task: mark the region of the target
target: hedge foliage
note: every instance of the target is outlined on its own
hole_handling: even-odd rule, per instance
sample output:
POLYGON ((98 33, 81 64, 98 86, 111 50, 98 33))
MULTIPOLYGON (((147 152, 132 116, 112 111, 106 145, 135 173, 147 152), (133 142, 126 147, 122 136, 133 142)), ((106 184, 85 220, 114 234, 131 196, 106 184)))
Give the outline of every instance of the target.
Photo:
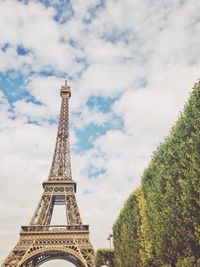
POLYGON ((105 249, 100 249, 98 250, 97 251, 95 257, 95 267, 100 267, 104 265, 111 267, 114 267, 114 257, 113 253, 114 254, 113 250, 105 249))
POLYGON ((114 235, 114 243, 116 267, 121 266, 125 267, 144 266, 199 266, 200 258, 200 82, 196 83, 190 96, 189 100, 175 125, 171 130, 170 134, 154 153, 151 161, 142 178, 142 186, 130 196, 120 213, 119 217, 113 227, 114 235))
POLYGON ((145 206, 145 202, 142 190, 138 189, 137 191, 130 195, 123 208, 116 222, 113 227, 114 239, 113 239, 115 251, 115 266, 118 267, 137 267, 142 266, 150 251, 151 246, 146 232, 147 228, 145 214, 144 210, 145 206))

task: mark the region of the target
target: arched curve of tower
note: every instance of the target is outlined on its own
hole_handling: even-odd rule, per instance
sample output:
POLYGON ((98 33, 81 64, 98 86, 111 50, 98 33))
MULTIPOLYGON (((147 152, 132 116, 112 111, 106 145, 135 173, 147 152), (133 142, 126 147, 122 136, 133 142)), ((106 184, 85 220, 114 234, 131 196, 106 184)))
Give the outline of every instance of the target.
POLYGON ((19 267, 33 267, 31 266, 37 267, 41 266, 43 263, 48 262, 54 260, 63 260, 69 262, 73 264, 77 267, 84 267, 86 266, 79 257, 78 257, 72 253, 67 252, 63 250, 48 250, 32 255, 22 263, 21 264, 19 267))

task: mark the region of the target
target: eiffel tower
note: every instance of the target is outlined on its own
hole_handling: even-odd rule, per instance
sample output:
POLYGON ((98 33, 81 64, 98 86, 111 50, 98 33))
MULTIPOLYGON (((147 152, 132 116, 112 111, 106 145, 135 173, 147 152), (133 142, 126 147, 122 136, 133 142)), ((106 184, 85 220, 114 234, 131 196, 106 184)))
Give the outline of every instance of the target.
POLYGON ((94 261, 94 250, 89 239, 89 225, 83 225, 82 222, 77 204, 75 195, 76 191, 76 184, 72 179, 69 144, 69 99, 71 96, 71 91, 65 80, 65 84, 61 87, 60 94, 62 99, 59 123, 55 149, 50 173, 47 181, 43 183, 43 193, 35 212, 28 226, 22 226, 21 228, 19 241, 3 263, 2 267, 34 267, 39 266, 45 262, 56 259, 61 259, 72 263, 77 267, 93 267, 94 261), (54 205, 65 205, 66 215, 66 225, 51 225, 51 221, 54 205))

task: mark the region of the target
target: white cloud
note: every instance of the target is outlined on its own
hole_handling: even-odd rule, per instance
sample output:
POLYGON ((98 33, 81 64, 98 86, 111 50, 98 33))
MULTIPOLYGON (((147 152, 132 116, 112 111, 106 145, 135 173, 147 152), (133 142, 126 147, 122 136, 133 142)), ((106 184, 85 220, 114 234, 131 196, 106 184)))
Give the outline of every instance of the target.
POLYGON ((26 55, 22 57, 19 57, 17 53, 15 48, 13 47, 8 47, 6 51, 7 52, 1 51, 0 52, 0 70, 3 71, 13 68, 14 69, 18 69, 24 64, 30 64, 33 62, 33 58, 32 54, 26 55))
POLYGON ((46 106, 42 105, 38 105, 31 103, 33 102, 29 102, 22 100, 18 100, 20 101, 16 101, 14 105, 15 107, 15 112, 17 116, 21 116, 22 115, 26 116, 32 120, 33 121, 38 121, 49 117, 49 113, 46 106))
POLYGON ((79 109, 80 114, 78 115, 76 114, 72 115, 71 121, 73 122, 73 126, 78 129, 84 129, 84 127, 90 124, 92 124, 97 125, 102 127, 103 126, 107 123, 108 123, 112 116, 110 114, 101 112, 97 109, 90 109, 86 106, 83 107, 79 109))
POLYGON ((8 113, 9 108, 9 104, 6 97, 5 96, 1 90, 0 92, 0 118, 1 124, 0 129, 2 129, 6 128, 7 124, 7 120, 9 116, 9 111, 8 113))
POLYGON ((29 80, 26 86, 26 88, 29 92, 35 99, 39 101, 49 109, 49 111, 52 115, 54 114, 58 114, 60 101, 60 97, 59 97, 61 85, 63 85, 63 79, 54 77, 45 77, 35 76, 29 80))
POLYGON ((18 1, 7 0, 9 1, 0 1, 0 15, 1 19, 0 30, 0 45, 2 46, 8 43, 12 48, 0 53, 1 61, 5 62, 1 69, 20 67, 20 65, 27 63, 32 64, 31 67, 37 70, 48 66, 56 68, 59 70, 66 71, 66 69, 71 63, 73 59, 73 54, 69 46, 61 42, 62 36, 58 25, 53 18, 55 12, 53 8, 45 8, 42 4, 31 1, 26 5, 18 1), (17 55, 15 50, 18 45, 22 46, 26 49, 30 50, 31 55, 18 57, 21 64, 17 63, 16 62, 17 55))

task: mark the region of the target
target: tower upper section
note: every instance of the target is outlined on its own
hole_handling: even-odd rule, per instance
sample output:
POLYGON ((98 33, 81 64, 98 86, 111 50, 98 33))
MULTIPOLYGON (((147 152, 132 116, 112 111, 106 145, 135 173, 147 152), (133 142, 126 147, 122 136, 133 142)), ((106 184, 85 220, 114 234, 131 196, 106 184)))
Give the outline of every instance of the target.
POLYGON ((69 137, 69 99, 71 96, 71 92, 70 88, 65 80, 65 84, 61 87, 60 93, 61 99, 62 97, 61 103, 61 107, 59 121, 57 136, 55 149, 51 168, 49 176, 49 180, 52 181, 72 181, 71 166, 70 156, 69 137))

